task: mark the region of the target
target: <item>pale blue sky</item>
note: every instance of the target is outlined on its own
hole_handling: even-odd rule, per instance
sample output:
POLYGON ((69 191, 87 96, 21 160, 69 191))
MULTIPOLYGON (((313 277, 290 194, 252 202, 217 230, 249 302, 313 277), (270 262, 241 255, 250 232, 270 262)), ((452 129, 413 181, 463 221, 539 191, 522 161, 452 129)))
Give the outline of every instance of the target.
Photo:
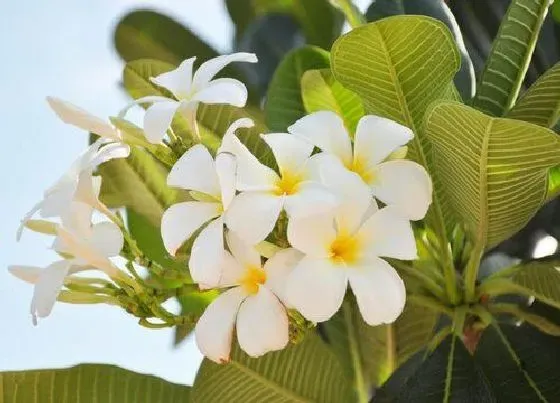
MULTIPOLYGON (((51 316, 33 327, 28 311, 33 288, 8 275, 6 268, 11 264, 45 266, 57 258, 48 248, 52 239, 27 231, 20 243, 15 243, 15 233, 20 219, 40 198, 44 189, 54 182, 86 145, 87 135, 59 121, 46 105, 46 95, 54 95, 75 103, 102 117, 116 114, 127 100, 117 87, 122 65, 111 45, 113 27, 119 16, 134 8, 146 7, 167 12, 189 26, 222 52, 229 50, 232 26, 223 6, 223 0, 98 0, 91 2, 72 0, 28 0, 6 2, 0 15, 0 76, 2 80, 0 131, 2 138, 0 169, 2 190, 0 198, 0 313, 3 319, 0 328, 0 370, 64 367, 83 362, 110 363, 141 372, 154 374, 176 382, 191 384, 202 357, 190 340, 177 349, 172 349, 172 330, 151 330, 140 327, 132 317, 113 307, 57 304, 51 316)), ((360 0, 358 4, 365 5, 369 0, 360 0)))

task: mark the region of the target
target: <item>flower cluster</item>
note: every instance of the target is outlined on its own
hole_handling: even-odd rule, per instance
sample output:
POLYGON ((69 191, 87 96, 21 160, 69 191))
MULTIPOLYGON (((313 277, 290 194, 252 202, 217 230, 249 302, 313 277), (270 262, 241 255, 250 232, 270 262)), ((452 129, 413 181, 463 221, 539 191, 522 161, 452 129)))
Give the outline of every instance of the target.
MULTIPOLYGON (((200 142, 181 154, 167 176, 167 186, 186 190, 190 197, 169 207, 162 216, 161 234, 165 248, 173 256, 181 249, 188 254, 188 267, 193 281, 202 289, 218 289, 222 292, 208 307, 196 325, 195 334, 199 349, 210 359, 217 362, 228 362, 234 332, 241 348, 253 357, 284 348, 289 340, 289 310, 296 310, 308 320, 315 323, 329 320, 341 307, 349 285, 365 323, 376 325, 393 322, 403 310, 406 298, 405 284, 385 258, 413 260, 417 253, 411 222, 424 217, 431 202, 432 186, 429 176, 423 167, 404 158, 407 143, 414 137, 411 130, 391 120, 369 115, 361 118, 355 133, 348 132, 341 117, 331 111, 320 111, 299 119, 284 133, 269 133, 260 135, 276 159, 273 167, 263 164, 239 139, 236 132, 253 127, 253 122, 245 117, 233 122, 223 137, 220 147, 213 152, 200 142)), ((76 107, 56 99, 50 99, 49 103, 62 120, 101 136, 55 185, 24 219, 24 226, 37 211, 44 217, 60 217, 53 248, 65 258, 42 270, 26 267, 11 267, 13 274, 36 285, 31 312, 39 317, 48 315, 67 276, 81 270, 99 269, 113 279, 127 278, 108 258, 119 254, 123 245, 123 237, 117 221, 91 224, 92 209, 97 209, 113 219, 113 215, 98 199, 100 178, 91 174, 98 165, 111 159, 127 157, 129 149, 119 131, 109 124, 76 107)), ((228 78, 214 79, 215 74, 230 62, 256 62, 255 55, 241 53, 219 57, 206 62, 193 74, 194 57, 185 61, 176 69, 152 78, 153 82, 169 91, 175 98, 146 97, 136 100, 134 104, 150 104, 143 120, 147 144, 161 144, 175 114, 180 112, 189 119, 193 136, 199 140, 196 113, 199 103, 223 103, 242 108, 248 99, 244 83, 228 78)))

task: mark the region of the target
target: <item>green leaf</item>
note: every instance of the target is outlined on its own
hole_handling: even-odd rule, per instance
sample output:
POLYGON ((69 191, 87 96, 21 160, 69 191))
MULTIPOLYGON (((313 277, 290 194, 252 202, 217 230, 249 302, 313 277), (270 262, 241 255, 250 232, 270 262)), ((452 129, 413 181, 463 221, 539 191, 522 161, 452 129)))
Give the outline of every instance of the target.
MULTIPOLYGON (((238 134, 240 139, 255 155, 263 160, 270 159, 271 152, 259 135, 266 132, 266 128, 260 121, 259 115, 248 108, 243 109, 225 105, 211 105, 201 104, 198 109, 197 118, 200 126, 203 143, 212 149, 216 149, 230 124, 241 117, 251 117, 255 122, 255 128, 239 130, 238 134)), ((124 84, 128 93, 135 99, 151 95, 172 96, 150 81, 150 78, 171 70, 176 67, 171 64, 155 60, 140 60, 127 63, 123 77, 124 84)), ((172 126, 175 132, 189 143, 188 124, 185 117, 176 115, 172 126)))
POLYGON ((560 401, 560 361, 556 358, 560 356, 560 345, 559 338, 543 334, 530 326, 526 324, 520 326, 500 325, 489 326, 483 333, 474 356, 477 362, 483 370, 486 377, 490 383, 499 402, 517 403, 526 402, 555 402, 560 401))
POLYGON ((380 386, 394 370, 406 361, 415 353, 426 346, 432 335, 438 316, 431 310, 408 302, 404 311, 393 325, 369 326, 364 322, 357 307, 344 306, 334 317, 323 325, 324 330, 330 346, 338 357, 346 373, 351 379, 355 379, 357 372, 361 374, 368 386, 380 386), (361 362, 352 362, 352 349, 356 350, 361 362))
POLYGON ((133 147, 128 158, 111 160, 99 166, 98 171, 102 177, 101 200, 110 207, 126 207, 143 216, 155 227, 159 228, 162 214, 165 209, 176 200, 176 192, 167 186, 166 181, 167 171, 147 153, 141 149, 133 147))
POLYGON ((186 27, 169 17, 153 11, 142 10, 131 12, 123 17, 117 24, 114 35, 115 47, 120 56, 127 62, 142 59, 154 59, 177 65, 185 59, 195 56, 201 61, 216 57, 218 53, 186 27))
POLYGON ((235 26, 236 31, 235 38, 236 42, 239 42, 243 34, 252 21, 256 18, 256 12, 254 8, 251 0, 225 0, 226 6, 231 19, 235 26))
POLYGON ((443 0, 375 0, 369 7, 366 14, 368 21, 376 21, 386 17, 405 14, 412 15, 423 15, 432 17, 444 23, 452 33, 461 55, 461 66, 455 77, 455 84, 459 90, 463 99, 468 100, 474 95, 475 89, 475 75, 472 61, 467 51, 460 28, 452 12, 443 0))
POLYGON ((301 92, 301 79, 305 71, 313 69, 329 68, 329 53, 317 47, 306 46, 289 53, 280 64, 275 72, 269 87, 265 109, 266 122, 271 131, 276 132, 285 132, 289 126, 297 120, 305 115, 305 109, 303 103, 301 92))
POLYGON ((343 19, 334 8, 330 6, 329 2, 325 0, 252 0, 257 14, 274 13, 288 13, 294 16, 300 25, 304 33, 309 44, 320 46, 325 49, 329 49, 334 41, 339 35, 342 27, 343 19))
POLYGON ((440 343, 438 347, 420 364, 414 363, 414 368, 405 372, 404 376, 398 372, 394 375, 401 378, 401 386, 396 388, 397 392, 392 394, 387 387, 379 391, 378 401, 383 402, 407 403, 466 402, 479 403, 496 401, 489 384, 482 371, 472 358, 461 340, 454 335, 450 335, 440 343))
POLYGON ((333 111, 343 118, 345 125, 350 133, 354 133, 359 120, 364 114, 364 109, 361 99, 353 92, 343 87, 334 77, 329 69, 322 69, 320 70, 309 70, 304 73, 301 80, 301 90, 304 106, 307 113, 325 110, 333 111))
POLYGON ((552 128, 556 125, 560 117, 560 63, 557 63, 536 81, 525 93, 508 113, 506 117, 510 118, 522 120, 545 127, 552 128))
POLYGON ((225 365, 216 364, 208 360, 204 360, 195 380, 192 393, 194 401, 207 403, 220 402, 241 402, 245 403, 258 402, 276 403, 307 402, 337 403, 350 401, 351 392, 336 358, 318 337, 309 332, 300 344, 287 346, 283 351, 269 353, 258 359, 250 358, 235 345, 232 352, 231 361, 225 365))
POLYGON ((450 102, 441 102, 429 111, 426 118, 426 133, 433 147, 434 169, 438 172, 444 194, 455 214, 463 220, 474 239, 489 248, 506 239, 523 227, 536 212, 545 199, 547 190, 547 169, 560 163, 560 142, 556 135, 548 129, 517 120, 490 117, 461 104, 450 102))
POLYGON ((514 105, 530 62, 531 56, 534 50, 538 35, 550 4, 550 0, 512 0, 495 39, 489 56, 477 87, 477 91, 472 103, 474 107, 492 116, 502 116, 514 105))
POLYGON ((159 378, 122 369, 112 365, 90 364, 83 364, 67 369, 0 372, 0 402, 27 403, 33 402, 48 403, 70 402, 91 403, 103 402, 128 403, 188 403, 190 399, 190 388, 185 386, 171 383, 159 378))

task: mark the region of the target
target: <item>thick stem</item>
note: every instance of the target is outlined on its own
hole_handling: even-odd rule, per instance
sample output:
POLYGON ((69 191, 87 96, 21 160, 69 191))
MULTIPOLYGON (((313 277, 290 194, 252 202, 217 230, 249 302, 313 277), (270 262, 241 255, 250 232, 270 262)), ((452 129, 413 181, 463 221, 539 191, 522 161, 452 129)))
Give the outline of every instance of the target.
POLYGON ((476 284, 480 262, 481 257, 483 252, 484 242, 477 242, 471 254, 465 270, 464 278, 465 284, 465 292, 464 296, 466 302, 475 302, 475 296, 476 284))
POLYGON ((353 319, 351 302, 345 302, 343 305, 343 312, 349 335, 348 339, 349 341, 350 352, 354 371, 354 386, 358 400, 358 403, 367 403, 369 400, 369 394, 364 377, 359 349, 355 336, 355 331, 353 319))

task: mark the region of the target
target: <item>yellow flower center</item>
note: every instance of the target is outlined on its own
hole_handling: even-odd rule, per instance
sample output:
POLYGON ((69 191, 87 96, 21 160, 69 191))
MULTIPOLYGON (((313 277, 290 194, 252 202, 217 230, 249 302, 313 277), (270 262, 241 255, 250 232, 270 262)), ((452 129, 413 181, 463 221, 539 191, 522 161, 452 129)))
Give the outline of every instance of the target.
POLYGON ((330 251, 330 259, 335 263, 340 263, 351 264, 355 263, 358 259, 360 254, 361 245, 359 240, 356 236, 339 235, 331 244, 329 249, 330 251))
POLYGON ((248 294, 253 295, 257 293, 259 289, 259 285, 265 284, 267 277, 266 272, 260 267, 250 266, 246 268, 245 274, 239 282, 248 294))
POLYGON ((367 162, 360 158, 353 158, 351 165, 346 167, 351 171, 357 174, 368 184, 372 184, 376 179, 375 168, 369 168, 367 162))
POLYGON ((280 180, 279 179, 275 185, 274 194, 279 196, 282 195, 291 195, 295 194, 298 190, 299 186, 302 181, 301 175, 288 171, 282 173, 280 180))

